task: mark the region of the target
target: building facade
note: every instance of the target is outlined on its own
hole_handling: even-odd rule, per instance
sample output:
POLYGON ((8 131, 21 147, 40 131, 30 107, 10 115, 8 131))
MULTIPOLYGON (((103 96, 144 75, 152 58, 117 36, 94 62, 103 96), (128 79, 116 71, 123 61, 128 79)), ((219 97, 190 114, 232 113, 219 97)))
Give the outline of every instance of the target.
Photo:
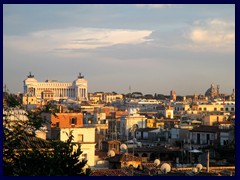
POLYGON ((125 138, 126 137, 130 136, 131 137, 135 136, 135 131, 134 133, 132 127, 136 126, 136 129, 141 128, 145 128, 146 126, 146 120, 147 118, 143 115, 138 114, 136 110, 137 109, 130 109, 129 114, 130 115, 125 116, 121 116, 120 119, 120 133, 121 137, 125 138))
MULTIPOLYGON (((74 138, 73 142, 78 143, 80 144, 82 153, 79 158, 79 160, 87 160, 87 165, 90 165, 88 166, 93 167, 95 164, 95 128, 89 127, 81 127, 77 128, 61 128, 60 131, 60 140, 66 142, 68 139, 71 131, 74 138)), ((74 150, 76 150, 76 148, 78 147, 74 146, 74 150)))
POLYGON ((59 82, 55 80, 47 80, 44 82, 38 82, 31 73, 30 73, 24 81, 23 80, 24 86, 24 94, 35 96, 39 99, 46 98, 55 100, 64 99, 70 99, 83 101, 84 100, 88 100, 88 86, 87 81, 79 72, 79 75, 77 79, 70 83, 63 82, 59 82), (46 95, 46 94, 53 97, 46 97, 42 94, 46 95))

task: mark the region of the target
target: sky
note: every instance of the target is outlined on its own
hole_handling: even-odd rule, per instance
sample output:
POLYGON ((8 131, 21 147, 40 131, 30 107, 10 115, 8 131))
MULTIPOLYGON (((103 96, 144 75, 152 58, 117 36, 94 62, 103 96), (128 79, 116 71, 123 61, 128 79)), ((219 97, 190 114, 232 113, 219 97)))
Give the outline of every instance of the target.
POLYGON ((88 81, 88 92, 94 92, 98 91, 124 93, 137 91, 147 95, 155 93, 169 95, 171 90, 175 90, 178 95, 204 94, 211 84, 220 85, 220 93, 230 94, 235 86, 235 4, 229 4, 110 4, 65 4, 61 5, 53 4, 40 5, 20 4, 3 4, 3 85, 7 85, 10 93, 23 92, 23 83, 30 71, 38 81, 55 80, 62 82, 71 82, 77 79, 78 73, 82 73, 88 81))

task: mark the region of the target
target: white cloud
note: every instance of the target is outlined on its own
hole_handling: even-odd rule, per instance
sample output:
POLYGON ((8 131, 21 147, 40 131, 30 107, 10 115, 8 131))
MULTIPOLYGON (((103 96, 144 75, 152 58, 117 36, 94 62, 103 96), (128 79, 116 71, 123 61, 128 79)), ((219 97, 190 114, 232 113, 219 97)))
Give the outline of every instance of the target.
POLYGON ((120 29, 114 29, 92 28, 69 28, 65 29, 48 30, 35 32, 25 36, 4 36, 4 47, 9 47, 13 48, 17 50, 31 52, 49 52, 53 50, 68 50, 88 49, 92 49, 111 46, 119 44, 136 44, 143 43, 150 40, 145 37, 150 35, 152 31, 148 30, 142 30, 120 29))
POLYGON ((145 7, 151 9, 159 9, 171 7, 174 5, 171 4, 138 4, 135 6, 139 7, 143 7, 144 8, 145 7))
POLYGON ((233 22, 230 22, 218 19, 207 19, 209 20, 201 21, 194 21, 193 26, 187 36, 194 44, 194 46, 210 48, 223 48, 227 50, 234 50, 235 40, 235 27, 233 22))

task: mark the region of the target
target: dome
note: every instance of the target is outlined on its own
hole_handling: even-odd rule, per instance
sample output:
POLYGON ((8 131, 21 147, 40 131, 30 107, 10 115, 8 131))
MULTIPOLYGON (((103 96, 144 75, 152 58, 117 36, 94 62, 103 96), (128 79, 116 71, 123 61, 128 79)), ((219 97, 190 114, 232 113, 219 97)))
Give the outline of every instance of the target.
POLYGON ((215 89, 213 84, 210 85, 212 86, 208 89, 207 90, 205 93, 205 96, 210 97, 214 97, 216 94, 217 93, 215 89))

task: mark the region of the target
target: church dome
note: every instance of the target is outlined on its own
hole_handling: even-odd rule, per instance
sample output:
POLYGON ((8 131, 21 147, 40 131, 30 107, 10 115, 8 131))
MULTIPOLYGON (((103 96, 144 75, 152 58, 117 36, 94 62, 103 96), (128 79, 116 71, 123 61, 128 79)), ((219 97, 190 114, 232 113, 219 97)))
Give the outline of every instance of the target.
POLYGON ((214 97, 216 95, 216 91, 213 84, 210 85, 212 86, 208 89, 207 90, 205 93, 205 96, 210 97, 214 97))

